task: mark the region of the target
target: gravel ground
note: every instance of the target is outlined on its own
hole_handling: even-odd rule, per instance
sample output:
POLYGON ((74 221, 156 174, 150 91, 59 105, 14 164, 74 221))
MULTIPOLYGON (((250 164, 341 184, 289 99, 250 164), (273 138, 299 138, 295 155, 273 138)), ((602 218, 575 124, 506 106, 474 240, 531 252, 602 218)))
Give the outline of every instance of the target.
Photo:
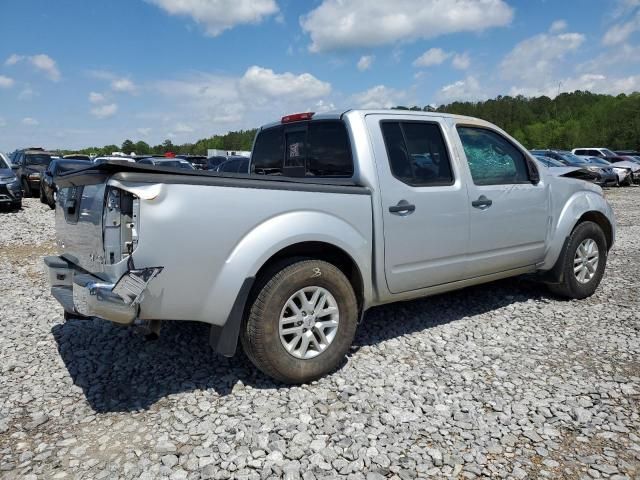
POLYGON ((160 340, 147 343, 139 332, 100 321, 63 321, 61 309, 49 295, 41 257, 53 251, 53 213, 36 199, 28 199, 21 212, 0 214, 0 478, 290 478, 406 479, 415 477, 454 478, 640 478, 640 287, 636 268, 640 260, 640 187, 607 191, 618 218, 618 236, 602 286, 594 296, 584 301, 559 301, 536 284, 521 279, 499 282, 437 297, 375 309, 367 314, 348 360, 340 371, 304 387, 281 387, 255 371, 242 355, 226 360, 209 351, 207 326, 180 322, 164 326, 160 340))

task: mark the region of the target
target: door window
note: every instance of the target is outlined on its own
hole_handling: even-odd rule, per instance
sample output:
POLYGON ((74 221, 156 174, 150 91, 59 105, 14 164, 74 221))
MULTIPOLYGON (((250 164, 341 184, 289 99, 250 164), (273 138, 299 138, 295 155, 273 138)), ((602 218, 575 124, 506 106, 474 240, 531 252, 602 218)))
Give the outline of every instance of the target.
POLYGON ((456 128, 463 146, 474 184, 479 185, 492 185, 529 183, 528 165, 524 154, 500 134, 485 128, 461 126, 456 128))
POLYGON ((449 157, 440 128, 437 123, 408 121, 382 121, 381 126, 390 166, 393 176, 404 183, 417 187, 452 185, 454 181, 449 157))

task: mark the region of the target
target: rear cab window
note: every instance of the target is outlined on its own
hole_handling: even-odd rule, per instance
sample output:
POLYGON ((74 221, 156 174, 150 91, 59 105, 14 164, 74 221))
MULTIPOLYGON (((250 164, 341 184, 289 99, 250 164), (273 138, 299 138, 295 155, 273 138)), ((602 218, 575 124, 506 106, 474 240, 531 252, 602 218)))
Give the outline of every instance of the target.
POLYGON ((413 187, 446 186, 454 185, 454 178, 450 160, 441 130, 437 123, 422 121, 389 121, 381 121, 381 128, 392 174, 398 180, 413 187))
POLYGON ((314 120, 274 126, 263 130, 258 133, 252 155, 251 166, 251 173, 263 175, 278 175, 290 177, 323 177, 348 178, 353 176, 354 168, 350 142, 345 124, 339 120, 314 120))

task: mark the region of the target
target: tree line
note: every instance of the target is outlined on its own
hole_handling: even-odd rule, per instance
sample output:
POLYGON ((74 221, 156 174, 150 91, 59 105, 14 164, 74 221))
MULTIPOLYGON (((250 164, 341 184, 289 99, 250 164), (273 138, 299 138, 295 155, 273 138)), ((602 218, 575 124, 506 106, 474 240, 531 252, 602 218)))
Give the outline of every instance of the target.
POLYGON ((591 93, 587 91, 576 91, 569 93, 563 93, 552 99, 546 96, 528 98, 523 96, 499 96, 494 99, 477 102, 455 102, 437 107, 427 106, 422 108, 400 106, 395 108, 412 110, 433 111, 471 116, 481 118, 497 125, 512 135, 527 148, 547 148, 568 149, 584 146, 600 146, 615 149, 640 149, 640 93, 622 94, 615 96, 591 93))
POLYGON ((112 144, 101 147, 90 147, 78 150, 60 150, 59 154, 75 153, 105 155, 109 155, 113 152, 120 151, 128 154, 134 152, 139 155, 163 155, 169 152, 177 154, 206 155, 208 149, 216 149, 234 151, 247 150, 251 150, 254 137, 257 129, 232 131, 222 135, 216 135, 196 141, 195 143, 175 144, 169 139, 157 145, 150 145, 146 142, 142 141, 135 142, 127 138, 121 145, 112 144))
MULTIPOLYGON (((553 99, 548 97, 500 96, 485 101, 471 102, 454 102, 436 107, 432 106, 397 106, 396 109, 450 113, 482 118, 501 127, 528 148, 548 148, 568 149, 580 146, 603 146, 615 149, 640 149, 640 93, 622 94, 615 96, 591 93, 586 90, 560 94, 553 99)), ((256 129, 229 132, 198 140, 194 143, 174 144, 168 139, 158 145, 150 145, 143 141, 125 140, 121 146, 111 145, 81 149, 78 153, 107 155, 114 151, 133 152, 140 154, 164 154, 168 152, 179 154, 206 154, 207 149, 236 150, 251 150, 256 129)))

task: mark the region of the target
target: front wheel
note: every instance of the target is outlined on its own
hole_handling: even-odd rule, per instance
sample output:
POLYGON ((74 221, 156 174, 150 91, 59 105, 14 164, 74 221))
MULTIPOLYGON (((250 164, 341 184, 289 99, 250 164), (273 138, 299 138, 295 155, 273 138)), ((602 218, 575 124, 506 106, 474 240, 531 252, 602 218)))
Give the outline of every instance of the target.
POLYGON ((358 316, 358 304, 352 286, 344 274, 332 264, 318 260, 301 260, 281 267, 262 279, 241 333, 241 341, 246 354, 256 366, 266 374, 279 381, 292 384, 305 383, 321 377, 338 367, 343 360, 354 338, 358 316))
POLYGON ((587 221, 577 225, 570 237, 559 261, 561 265, 562 279, 561 283, 550 285, 550 289, 555 293, 568 298, 581 299, 592 295, 599 285, 605 270, 608 252, 605 235, 600 226, 593 222, 587 221))

